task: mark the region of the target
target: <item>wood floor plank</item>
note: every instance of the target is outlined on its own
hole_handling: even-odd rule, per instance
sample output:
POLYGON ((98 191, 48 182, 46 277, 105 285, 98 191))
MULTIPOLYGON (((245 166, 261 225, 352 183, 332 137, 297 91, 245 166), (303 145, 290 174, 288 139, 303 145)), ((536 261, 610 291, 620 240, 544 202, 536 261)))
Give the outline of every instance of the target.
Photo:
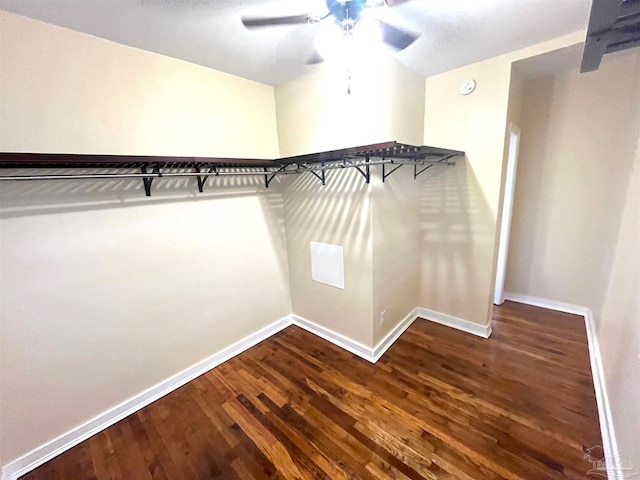
POLYGON ((22 480, 116 480, 125 479, 182 480, 378 479, 419 480, 533 480, 585 479, 591 466, 583 457, 584 449, 602 444, 583 318, 511 302, 494 309, 493 335, 487 340, 423 320, 414 322, 375 365, 297 327, 291 326, 23 476, 22 480))

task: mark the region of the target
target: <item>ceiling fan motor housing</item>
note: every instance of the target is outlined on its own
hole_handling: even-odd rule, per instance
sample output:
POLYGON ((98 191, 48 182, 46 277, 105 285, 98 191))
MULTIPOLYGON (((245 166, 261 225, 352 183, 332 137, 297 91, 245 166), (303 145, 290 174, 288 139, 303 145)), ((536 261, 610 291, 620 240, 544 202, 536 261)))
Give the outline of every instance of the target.
POLYGON ((327 9, 328 9, 331 15, 333 15, 337 23, 342 24, 346 21, 351 21, 355 23, 359 20, 361 12, 365 7, 367 3, 366 0, 347 0, 343 1, 337 0, 326 0, 327 9))

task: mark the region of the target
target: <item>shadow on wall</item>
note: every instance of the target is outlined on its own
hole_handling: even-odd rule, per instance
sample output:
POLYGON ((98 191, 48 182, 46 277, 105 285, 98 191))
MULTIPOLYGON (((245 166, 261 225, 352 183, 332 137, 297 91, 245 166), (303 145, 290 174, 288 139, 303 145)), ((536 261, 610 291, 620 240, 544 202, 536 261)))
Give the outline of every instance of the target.
MULTIPOLYGON (((47 181, 49 180, 5 182, 0 183, 0 197, 2 209, 1 218, 28 216, 32 210, 38 214, 46 212, 58 213, 87 210, 99 208, 115 208, 168 202, 202 200, 243 195, 253 195, 265 190, 263 177, 259 176, 253 177, 209 177, 205 185, 203 194, 197 191, 196 177, 182 177, 154 178, 151 190, 152 197, 146 197, 142 179, 104 179, 47 181)), ((91 170, 71 169, 38 169, 36 174, 41 175, 68 174, 89 174, 91 170)), ((2 175, 27 175, 35 172, 26 170, 5 170, 2 175)), ((139 173, 129 170, 105 170, 101 173, 139 173)))
POLYGON ((372 176, 373 208, 373 234, 374 322, 374 345, 376 345, 418 306, 418 297, 420 274, 420 179, 445 166, 434 167, 415 179, 412 165, 405 165, 382 182, 382 174, 381 167, 376 167, 372 176), (385 311, 385 321, 380 321, 381 311, 385 311))
POLYGON ((366 184, 364 177, 354 169, 328 170, 325 187, 314 175, 305 175, 285 180, 285 203, 286 229, 293 309, 295 313, 369 346, 372 341, 371 317, 372 313, 371 212, 370 185, 366 184), (344 246, 344 260, 345 290, 340 289, 312 281, 310 261, 310 240, 344 246))
MULTIPOLYGON (((289 220, 300 228, 297 235, 301 235, 306 231, 318 232, 325 237, 327 241, 337 241, 347 238, 354 239, 350 243, 354 246, 362 246, 368 237, 369 218, 368 201, 356 201, 353 194, 367 191, 368 187, 363 176, 353 169, 328 171, 324 187, 314 175, 303 175, 294 179, 287 188, 287 205, 289 220), (326 201, 329 197, 333 201, 326 201)), ((365 259, 363 249, 355 247, 352 251, 357 259, 365 259)), ((294 236, 294 240, 300 239, 294 236)))
MULTIPOLYGON (((265 221, 268 228, 273 246, 278 257, 278 264, 284 278, 289 278, 289 263, 287 253, 285 218, 283 188, 281 181, 277 179, 272 182, 268 190, 263 185, 259 186, 257 194, 260 200, 265 221)), ((240 218, 239 221, 245 221, 240 218)))
MULTIPOLYGON (((272 241, 272 248, 268 250, 278 252, 280 270, 287 278, 288 266, 284 228, 284 204, 281 178, 276 178, 266 190, 262 176, 245 176, 241 177, 208 177, 202 193, 198 191, 196 177, 155 178, 151 188, 151 197, 146 197, 142 179, 111 179, 39 181, 3 181, 0 185, 0 220, 5 219, 63 213, 130 208, 189 202, 202 202, 247 197, 257 197, 261 204, 264 219, 272 241)), ((90 170, 72 169, 38 169, 37 174, 42 175, 65 174, 87 174, 90 170)), ((3 175, 26 175, 32 173, 26 170, 6 170, 3 175)), ((230 235, 232 226, 225 224, 221 233, 230 235)), ((131 173, 133 172, 112 170, 107 173, 131 173)), ((201 218, 202 222, 215 221, 215 218, 201 218)), ((244 219, 237 218, 238 223, 244 219)))
POLYGON ((419 306, 483 325, 487 325, 486 308, 493 286, 493 280, 486 273, 492 271, 494 231, 491 211, 472 169, 468 161, 458 161, 455 166, 440 169, 425 173, 426 177, 421 181, 421 249, 422 255, 419 306))

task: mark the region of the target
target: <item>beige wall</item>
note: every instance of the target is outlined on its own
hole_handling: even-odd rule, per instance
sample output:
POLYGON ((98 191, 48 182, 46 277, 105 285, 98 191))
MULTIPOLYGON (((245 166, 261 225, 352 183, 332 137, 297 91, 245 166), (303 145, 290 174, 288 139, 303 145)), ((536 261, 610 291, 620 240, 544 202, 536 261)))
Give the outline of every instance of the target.
MULTIPOLYGON (((291 312, 282 193, 278 184, 266 191, 259 179, 209 181, 205 194, 196 193, 193 179, 162 179, 154 182, 152 198, 145 198, 140 181, 70 182, 3 184, 0 193, 0 458, 3 465, 254 332, 291 312)), ((274 96, 270 87, 6 13, 0 11, 0 129, 2 150, 55 152, 249 156, 271 157, 277 155, 274 96)))
MULTIPOLYGON (((525 78, 522 73, 520 73, 516 67, 512 64, 508 106, 507 115, 507 121, 514 124, 519 127, 521 122, 522 108, 525 78)), ((508 137, 505 141, 505 146, 508 150, 509 145, 508 137)), ((505 152, 505 160, 507 153, 509 152, 505 152)))
POLYGON ((315 69, 312 73, 276 88, 277 120, 280 150, 282 157, 395 140, 404 143, 418 145, 422 143, 422 129, 424 114, 424 78, 412 72, 386 53, 382 53, 375 60, 372 74, 372 66, 365 63, 354 64, 351 68, 351 94, 347 94, 347 68, 338 64, 327 63, 315 69))
POLYGON ((273 158, 278 156, 274 92, 272 87, 178 60, 129 47, 81 33, 0 11, 0 147, 1 151, 204 156, 273 158))
POLYGON ((639 128, 637 123, 638 107, 638 64, 636 57, 625 55, 608 59, 598 73, 581 75, 574 71, 564 74, 543 77, 526 83, 522 124, 522 134, 506 289, 510 291, 600 309, 613 256, 611 248, 617 236, 626 183, 632 167, 639 128))
POLYGON ((10 461, 290 313, 290 306, 281 192, 265 192, 262 185, 242 187, 210 187, 209 193, 201 195, 181 185, 158 191, 148 200, 138 184, 114 185, 101 194, 95 182, 75 184, 21 184, 21 188, 3 188, 0 214, 1 236, 1 341, 0 348, 2 459, 10 461))
POLYGON ((420 180, 413 180, 413 168, 405 165, 392 174, 382 183, 381 166, 373 169, 371 189, 372 193, 373 286, 373 346, 377 345, 382 339, 418 305, 419 268, 420 262, 416 260, 420 254, 419 244, 420 226, 420 180), (385 311, 385 322, 380 324, 381 311, 385 311))
POLYGON ((522 120, 522 134, 506 285, 507 291, 591 308, 596 321, 607 385, 622 457, 640 462, 640 445, 638 441, 640 392, 632 378, 637 376, 640 347, 639 282, 638 278, 640 243, 638 223, 640 216, 639 182, 640 102, 640 54, 632 51, 606 57, 598 72, 581 75, 576 71, 535 79, 525 84, 522 120))
POLYGON ((427 78, 426 82, 424 144, 462 150, 467 153, 467 161, 424 184, 423 190, 421 283, 419 297, 420 306, 486 326, 490 322, 495 275, 502 193, 504 182, 505 139, 508 116, 513 62, 578 43, 585 37, 581 31, 498 57, 427 78), (468 78, 476 79, 477 88, 471 95, 463 96, 458 93, 458 84, 468 78))
MULTIPOLYGON (((374 284, 398 267, 389 264, 396 257, 386 246, 393 248, 406 234, 402 230, 385 237, 372 220, 372 212, 376 209, 381 217, 387 217, 400 210, 397 205, 403 194, 397 191, 396 180, 383 189, 393 194, 386 205, 375 184, 367 185, 360 174, 353 170, 341 172, 329 171, 327 185, 323 188, 315 177, 303 176, 291 182, 285 192, 286 226, 293 309, 294 313, 370 347, 416 305, 412 290, 402 291, 407 282, 406 278, 389 279, 384 295, 390 291, 403 293, 396 299, 378 297, 379 288, 374 289, 374 284), (345 289, 341 290, 311 281, 309 241, 337 244, 344 246, 345 266, 345 289), (379 324, 380 310, 388 307, 387 320, 382 329, 379 324), (413 299, 413 305, 406 311, 407 296, 413 299)), ((385 53, 376 58, 375 75, 366 64, 353 65, 351 71, 351 96, 347 92, 347 70, 332 63, 325 64, 306 76, 276 88, 277 120, 281 155, 287 156, 394 140, 411 144, 421 144, 424 109, 424 80, 385 53)), ((396 226, 401 227, 401 218, 397 218, 396 226)))
POLYGON ((637 435, 640 430, 640 383, 637 379, 640 360, 640 147, 636 151, 636 158, 628 183, 624 208, 622 212, 613 261, 611 268, 604 302, 601 312, 598 316, 598 335, 616 435, 621 459, 633 462, 636 469, 640 468, 640 440, 637 435))
POLYGON ((372 343, 372 298, 373 292, 371 212, 371 200, 370 187, 355 169, 329 171, 326 186, 322 186, 319 180, 311 175, 303 175, 291 180, 284 192, 287 246, 293 313, 370 347, 372 343), (345 289, 340 289, 311 280, 310 241, 339 245, 343 246, 345 289))
POLYGON ((425 144, 464 150, 468 156, 455 167, 433 174, 429 182, 424 183, 422 220, 423 224, 420 306, 483 325, 488 324, 491 305, 490 298, 494 281, 492 277, 494 240, 500 189, 510 75, 510 62, 501 57, 426 79, 425 144), (458 83, 466 78, 474 78, 478 84, 472 95, 463 96, 458 93, 458 83))
POLYGON ((367 185, 361 174, 354 170, 340 171, 335 170, 328 172, 327 185, 323 187, 314 176, 302 176, 290 181, 284 193, 287 243, 293 308, 294 313, 369 347, 373 347, 417 306, 417 296, 419 277, 419 262, 415 262, 419 251, 420 208, 419 203, 420 182, 413 180, 413 170, 406 165, 389 177, 384 184, 381 180, 381 167, 375 165, 372 169, 371 184, 367 185), (342 245, 344 249, 345 269, 345 290, 311 281, 310 241, 342 245), (380 314, 385 310, 385 323, 380 325, 380 314))

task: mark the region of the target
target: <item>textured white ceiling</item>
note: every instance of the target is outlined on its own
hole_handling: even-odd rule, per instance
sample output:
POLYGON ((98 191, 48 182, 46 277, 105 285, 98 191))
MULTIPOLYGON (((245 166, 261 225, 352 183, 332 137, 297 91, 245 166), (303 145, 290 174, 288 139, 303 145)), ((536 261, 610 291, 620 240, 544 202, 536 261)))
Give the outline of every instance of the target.
MULTIPOLYGON (((240 15, 286 15, 326 11, 324 0, 0 0, 0 8, 124 44, 188 61, 276 86, 315 68, 304 63, 311 53, 318 25, 287 26, 249 31, 241 25, 240 15)), ((400 61, 415 71, 427 76, 488 58, 581 29, 586 28, 591 0, 414 0, 387 12, 393 23, 404 25, 423 35, 416 43, 397 55, 400 61)))

